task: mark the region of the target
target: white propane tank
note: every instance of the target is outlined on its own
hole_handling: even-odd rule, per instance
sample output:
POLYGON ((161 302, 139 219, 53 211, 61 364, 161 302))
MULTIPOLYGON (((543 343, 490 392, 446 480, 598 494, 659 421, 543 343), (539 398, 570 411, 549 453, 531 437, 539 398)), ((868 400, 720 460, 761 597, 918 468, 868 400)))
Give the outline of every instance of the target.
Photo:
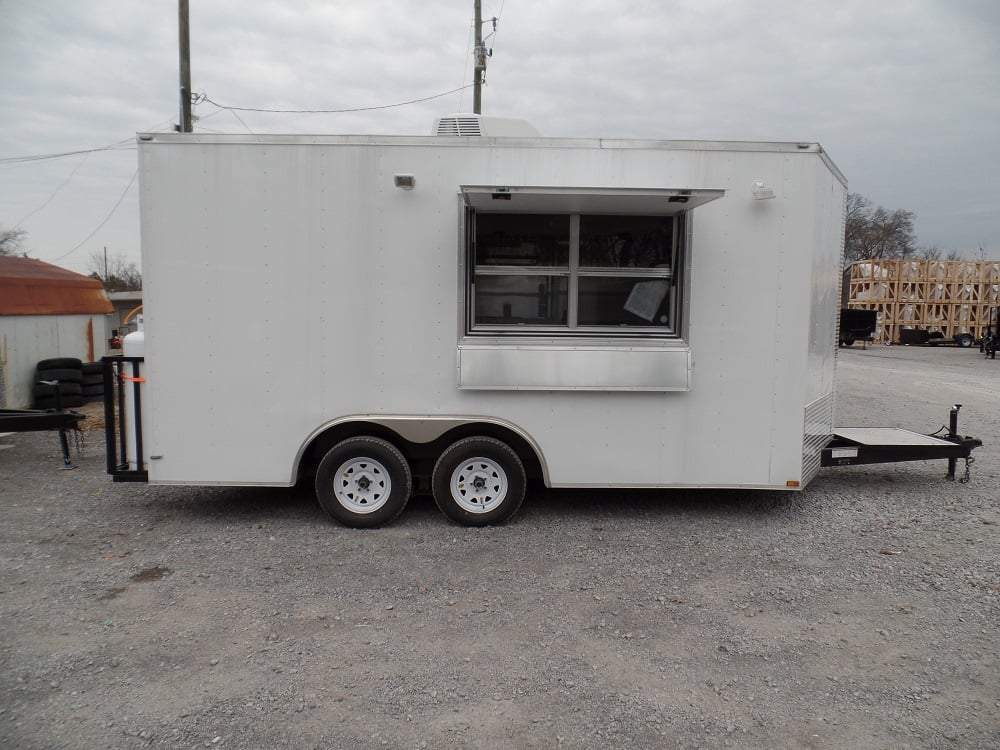
MULTIPOLYGON (((124 416, 126 461, 130 470, 146 469, 148 464, 144 461, 142 467, 138 466, 135 421, 135 400, 133 382, 128 380, 123 380, 120 385, 124 390, 124 416)), ((139 330, 126 335, 122 343, 124 357, 144 357, 144 334, 140 317, 138 325, 139 330)), ((140 406, 147 405, 145 382, 139 382, 140 406)), ((134 377, 134 364, 125 361, 123 373, 126 377, 134 377)), ((147 446, 145 430, 143 428, 143 445, 147 446)), ((143 376, 143 370, 141 362, 139 368, 139 377, 143 376)))

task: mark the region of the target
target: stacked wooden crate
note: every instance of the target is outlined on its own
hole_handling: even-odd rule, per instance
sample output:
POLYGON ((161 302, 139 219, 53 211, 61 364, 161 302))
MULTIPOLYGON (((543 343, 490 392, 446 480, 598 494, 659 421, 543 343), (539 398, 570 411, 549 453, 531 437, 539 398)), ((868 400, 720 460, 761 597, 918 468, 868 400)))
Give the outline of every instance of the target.
POLYGON ((995 308, 1000 304, 1000 261, 957 261, 886 259, 854 262, 850 270, 848 307, 858 309, 873 309, 879 313, 876 341, 899 342, 901 329, 914 329, 938 332, 948 341, 962 334, 970 334, 976 341, 987 334, 995 308))

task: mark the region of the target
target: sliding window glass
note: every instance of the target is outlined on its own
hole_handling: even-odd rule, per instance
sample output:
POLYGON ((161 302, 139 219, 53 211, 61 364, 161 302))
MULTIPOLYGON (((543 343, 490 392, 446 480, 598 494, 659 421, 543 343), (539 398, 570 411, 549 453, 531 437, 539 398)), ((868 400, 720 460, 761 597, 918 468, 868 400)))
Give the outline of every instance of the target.
POLYGON ((532 326, 555 327, 567 325, 569 274, 569 215, 481 213, 475 217, 474 292, 475 326, 532 326))
POLYGON ((671 323, 674 232, 674 217, 660 216, 586 216, 579 216, 579 259, 577 303, 577 325, 583 327, 669 327, 671 323))
POLYGON ((537 214, 469 211, 472 224, 470 256, 472 267, 470 296, 471 332, 540 331, 589 334, 616 332, 652 333, 671 336, 677 331, 679 302, 676 272, 680 256, 680 216, 655 215, 537 214))

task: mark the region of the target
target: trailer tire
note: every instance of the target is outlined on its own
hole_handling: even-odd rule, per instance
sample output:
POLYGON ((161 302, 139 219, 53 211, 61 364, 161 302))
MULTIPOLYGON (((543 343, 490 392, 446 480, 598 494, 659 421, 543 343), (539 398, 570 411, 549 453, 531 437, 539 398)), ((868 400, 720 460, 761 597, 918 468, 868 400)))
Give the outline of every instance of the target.
POLYGON ((315 480, 316 496, 322 508, 333 518, 350 527, 369 528, 389 523, 403 511, 409 499, 412 488, 412 477, 409 465, 400 451, 389 442, 376 437, 360 436, 342 441, 329 450, 318 465, 315 480))
POLYGON ((81 364, 81 370, 85 378, 87 375, 99 375, 103 376, 103 370, 104 366, 102 362, 87 362, 81 364))
POLYGON ((970 348, 974 342, 973 337, 969 334, 961 334, 955 337, 956 344, 962 348, 970 348))
POLYGON ((470 437, 457 441, 444 451, 436 463, 432 477, 433 496, 440 510, 450 519, 463 525, 480 526, 502 523, 513 517, 523 502, 526 486, 526 475, 523 463, 515 451, 505 443, 491 437, 470 437))
POLYGON ((52 358, 39 361, 36 366, 37 371, 50 370, 62 370, 66 369, 77 370, 81 370, 83 362, 78 358, 61 357, 59 358, 52 358))

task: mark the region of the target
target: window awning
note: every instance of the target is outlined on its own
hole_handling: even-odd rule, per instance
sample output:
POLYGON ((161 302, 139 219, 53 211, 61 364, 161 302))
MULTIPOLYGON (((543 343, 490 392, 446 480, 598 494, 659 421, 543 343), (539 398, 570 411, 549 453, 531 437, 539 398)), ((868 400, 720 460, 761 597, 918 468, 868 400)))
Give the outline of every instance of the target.
POLYGON ((643 215, 671 215, 680 213, 722 197, 726 191, 721 189, 651 188, 602 188, 462 185, 461 189, 466 205, 481 212, 527 213, 561 213, 643 215))

